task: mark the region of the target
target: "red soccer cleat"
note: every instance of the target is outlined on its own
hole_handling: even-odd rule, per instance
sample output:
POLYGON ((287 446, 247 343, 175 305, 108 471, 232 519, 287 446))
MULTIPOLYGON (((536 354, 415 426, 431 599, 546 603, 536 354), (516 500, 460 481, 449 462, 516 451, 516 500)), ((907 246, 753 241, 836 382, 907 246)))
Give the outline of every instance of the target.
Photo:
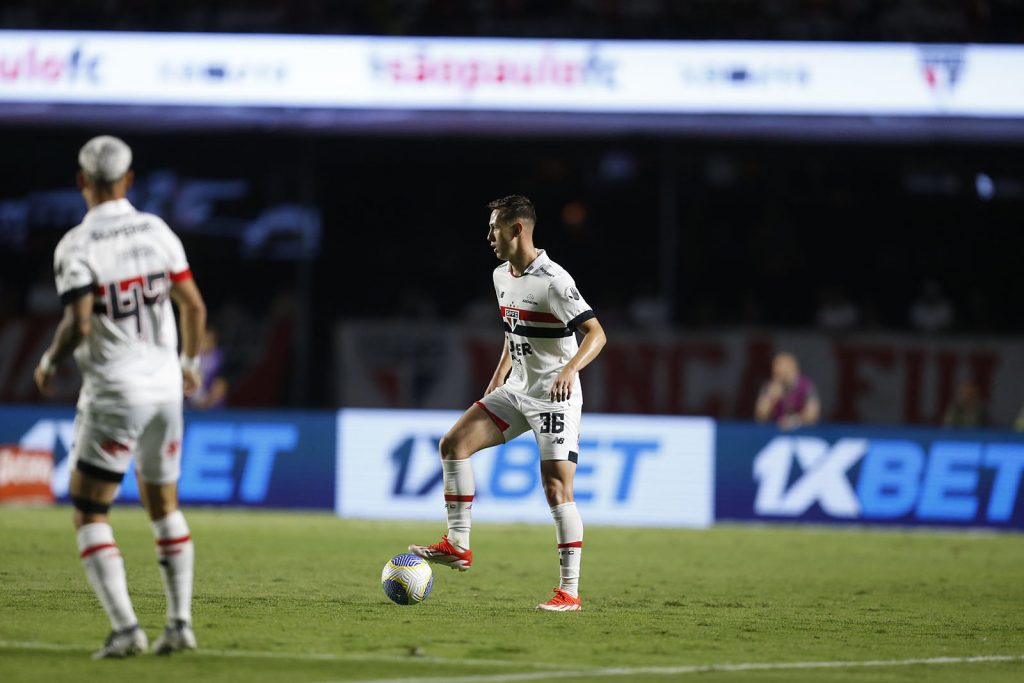
POLYGON ((449 542, 447 536, 442 536, 442 540, 438 543, 426 546, 409 545, 408 551, 430 562, 443 565, 461 571, 466 571, 471 568, 473 555, 471 550, 459 550, 449 542))
POLYGON ((567 611, 582 611, 581 598, 573 596, 558 587, 553 589, 555 595, 547 602, 536 605, 537 610, 562 612, 567 611))

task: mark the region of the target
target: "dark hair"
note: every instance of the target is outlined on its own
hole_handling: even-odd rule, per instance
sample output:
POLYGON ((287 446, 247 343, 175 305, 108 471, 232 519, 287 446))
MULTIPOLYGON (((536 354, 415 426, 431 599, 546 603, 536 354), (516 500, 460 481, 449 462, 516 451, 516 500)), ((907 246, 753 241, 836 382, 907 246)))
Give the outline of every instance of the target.
POLYGON ((486 207, 490 209, 498 211, 498 219, 502 221, 525 220, 535 224, 536 222, 536 212, 533 204, 527 197, 520 195, 511 195, 492 201, 486 207))

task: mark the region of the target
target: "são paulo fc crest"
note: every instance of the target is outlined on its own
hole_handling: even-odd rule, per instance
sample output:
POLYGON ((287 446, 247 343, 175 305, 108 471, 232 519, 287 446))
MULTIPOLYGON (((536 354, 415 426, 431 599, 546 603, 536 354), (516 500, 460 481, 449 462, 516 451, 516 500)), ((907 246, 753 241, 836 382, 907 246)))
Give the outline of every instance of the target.
POLYGON ((504 319, 510 329, 514 330, 519 320, 520 314, 518 310, 510 308, 505 309, 504 319))
POLYGON ((951 94, 960 80, 965 64, 965 49, 961 46, 934 45, 936 46, 921 46, 920 51, 920 59, 921 73, 928 87, 935 96, 947 96, 951 94))

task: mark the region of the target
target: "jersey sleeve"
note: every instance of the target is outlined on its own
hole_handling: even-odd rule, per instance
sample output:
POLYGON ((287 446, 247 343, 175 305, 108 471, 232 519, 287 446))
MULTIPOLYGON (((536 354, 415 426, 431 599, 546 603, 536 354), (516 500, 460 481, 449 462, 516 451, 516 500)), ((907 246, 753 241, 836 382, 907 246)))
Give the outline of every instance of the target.
POLYGON ((572 278, 567 276, 557 278, 551 281, 548 290, 548 302, 552 313, 570 329, 574 329, 580 324, 596 316, 577 288, 572 278))
POLYGON ((70 304, 92 291, 96 283, 94 274, 87 261, 85 250, 75 239, 66 238, 58 244, 54 254, 54 270, 56 289, 63 305, 70 304))

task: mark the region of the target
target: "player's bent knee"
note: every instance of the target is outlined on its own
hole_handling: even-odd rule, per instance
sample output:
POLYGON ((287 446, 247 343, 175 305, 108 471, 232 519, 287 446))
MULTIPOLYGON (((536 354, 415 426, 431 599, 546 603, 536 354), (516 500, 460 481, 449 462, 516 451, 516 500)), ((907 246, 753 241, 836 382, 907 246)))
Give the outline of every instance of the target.
POLYGON ((469 455, 463 453, 464 449, 460 448, 460 441, 449 432, 442 437, 439 443, 439 449, 442 460, 452 460, 463 459, 469 455))

